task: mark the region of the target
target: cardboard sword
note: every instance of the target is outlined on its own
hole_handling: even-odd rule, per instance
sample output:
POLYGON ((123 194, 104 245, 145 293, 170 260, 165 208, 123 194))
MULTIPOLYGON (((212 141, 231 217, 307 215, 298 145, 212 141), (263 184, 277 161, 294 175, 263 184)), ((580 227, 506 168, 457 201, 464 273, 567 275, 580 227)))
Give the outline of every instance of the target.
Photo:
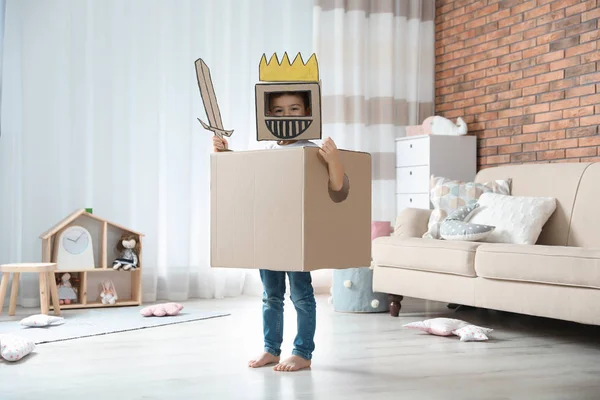
POLYGON ((195 65, 200 92, 208 119, 208 125, 198 118, 198 120, 205 129, 211 131, 222 139, 225 136, 230 137, 234 130, 224 130, 220 112, 217 102, 215 93, 210 74, 210 70, 202 59, 196 59, 195 65))

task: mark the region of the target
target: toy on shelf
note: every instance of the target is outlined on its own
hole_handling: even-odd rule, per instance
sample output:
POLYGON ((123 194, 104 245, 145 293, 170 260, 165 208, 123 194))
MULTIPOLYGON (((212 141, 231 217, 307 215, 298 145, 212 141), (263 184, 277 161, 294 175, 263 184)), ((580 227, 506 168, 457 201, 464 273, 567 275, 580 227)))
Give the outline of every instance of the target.
POLYGON ((75 303, 77 299, 77 288, 74 288, 70 281, 71 277, 70 273, 65 273, 61 275, 61 280, 58 286, 58 290, 59 304, 68 304, 75 303))
POLYGON ((102 282, 102 290, 100 294, 102 304, 109 304, 114 305, 118 299, 117 292, 113 282, 107 279, 102 282))
POLYGON ((118 270, 122 269, 126 271, 131 270, 136 270, 138 266, 138 256, 140 247, 136 235, 128 233, 123 233, 120 240, 117 244, 117 249, 120 253, 120 256, 114 261, 112 266, 114 270, 118 270))

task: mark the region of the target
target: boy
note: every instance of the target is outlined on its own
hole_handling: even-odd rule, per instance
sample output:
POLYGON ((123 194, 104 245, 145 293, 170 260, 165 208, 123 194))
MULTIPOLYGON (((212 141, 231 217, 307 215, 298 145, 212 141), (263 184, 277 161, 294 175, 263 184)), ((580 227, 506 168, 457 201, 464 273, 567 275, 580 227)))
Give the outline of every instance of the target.
MULTIPOLYGON (((295 371, 310 367, 314 346, 314 337, 316 326, 316 305, 310 272, 287 272, 290 284, 291 298, 297 313, 297 327, 298 331, 294 341, 293 355, 280 363, 281 346, 283 339, 283 305, 285 290, 285 271, 259 270, 264 289, 262 310, 263 314, 264 352, 258 357, 249 362, 249 367, 255 368, 275 363, 274 371, 295 371)), ((271 94, 269 99, 268 116, 302 116, 311 115, 307 100, 299 93, 287 92, 283 93, 271 94)), ((337 148, 332 139, 328 138, 323 141, 323 145, 319 152, 327 164, 330 181, 330 188, 334 191, 342 190, 344 179, 344 169, 340 161, 337 148)), ((315 144, 307 140, 280 140, 266 147, 272 149, 281 148, 285 146, 304 146, 319 147, 315 144)), ((226 139, 214 135, 213 140, 213 151, 228 151, 228 144, 226 139)))

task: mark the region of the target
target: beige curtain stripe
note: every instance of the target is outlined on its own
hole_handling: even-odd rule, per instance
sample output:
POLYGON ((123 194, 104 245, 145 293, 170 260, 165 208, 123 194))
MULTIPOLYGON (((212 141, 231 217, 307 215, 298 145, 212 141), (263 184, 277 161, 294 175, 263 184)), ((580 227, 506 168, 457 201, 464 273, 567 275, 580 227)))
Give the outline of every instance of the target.
POLYGON ((419 19, 422 21, 433 21, 435 17, 435 0, 401 0, 397 2, 393 0, 315 0, 315 5, 323 11, 331 11, 337 9, 348 11, 363 11, 367 15, 378 13, 388 13, 404 17, 408 19, 419 19))
POLYGON ((434 102, 411 102, 401 99, 395 99, 391 97, 379 97, 367 99, 363 96, 354 96, 332 95, 322 97, 323 121, 324 124, 344 123, 349 124, 382 125, 389 125, 404 126, 410 124, 420 124, 427 117, 433 115, 434 102), (418 121, 411 121, 408 116, 418 112, 418 121))
POLYGON ((372 160, 372 180, 395 180, 396 178, 395 170, 396 156, 395 152, 370 152, 372 160))

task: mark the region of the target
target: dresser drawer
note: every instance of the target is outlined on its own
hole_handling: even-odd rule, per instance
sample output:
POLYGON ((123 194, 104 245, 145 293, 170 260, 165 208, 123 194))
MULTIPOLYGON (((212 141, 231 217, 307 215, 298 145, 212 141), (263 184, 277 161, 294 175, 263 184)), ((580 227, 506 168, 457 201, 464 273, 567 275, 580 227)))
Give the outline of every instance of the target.
POLYGON ((429 192, 430 185, 429 170, 429 166, 417 166, 415 167, 400 167, 396 169, 396 193, 425 193, 429 192))
POLYGON ((429 165, 429 155, 430 153, 429 138, 423 138, 400 140, 396 141, 396 154, 397 160, 396 165, 397 167, 408 166, 412 166, 429 165))
POLYGON ((396 195, 397 201, 397 213, 400 213, 403 209, 408 208, 413 208, 430 209, 429 193, 417 193, 415 194, 400 194, 396 195))

